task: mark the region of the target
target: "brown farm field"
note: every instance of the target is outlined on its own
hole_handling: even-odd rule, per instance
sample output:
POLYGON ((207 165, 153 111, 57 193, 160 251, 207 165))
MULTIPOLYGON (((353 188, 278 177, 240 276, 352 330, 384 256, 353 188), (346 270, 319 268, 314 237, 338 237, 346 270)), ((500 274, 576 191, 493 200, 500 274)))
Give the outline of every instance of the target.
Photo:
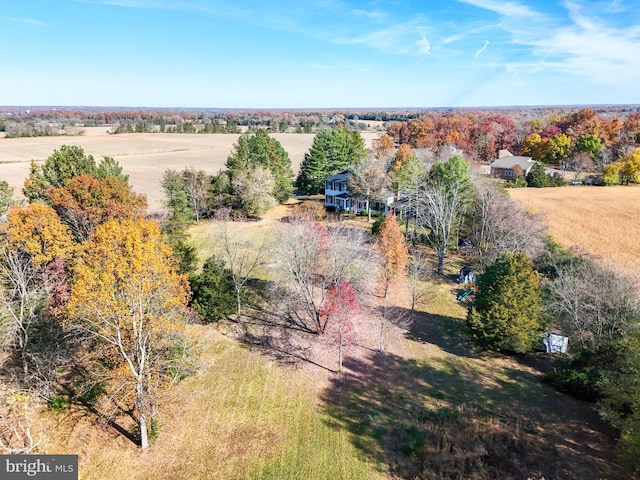
POLYGON ((533 212, 544 214, 547 218, 551 236, 563 246, 593 255, 603 265, 628 274, 636 272, 640 262, 640 186, 614 186, 606 187, 584 186, 573 186, 569 187, 510 189, 510 196, 519 201, 533 212))
MULTIPOLYGON (((185 167, 192 167, 203 170, 209 174, 213 174, 223 168, 227 158, 239 135, 227 134, 164 134, 160 133, 108 135, 109 126, 85 128, 85 135, 69 137, 0 138, 0 179, 5 180, 19 193, 28 174, 31 160, 43 161, 62 145, 76 145, 82 147, 86 153, 94 156, 98 160, 104 156, 112 156, 122 165, 135 191, 147 195, 150 211, 160 211, 163 197, 159 182, 165 169, 181 169, 185 167)), ((314 134, 275 133, 272 137, 277 139, 288 153, 296 173, 305 154, 313 142, 314 134)), ((379 134, 375 132, 361 133, 368 147, 379 134)))

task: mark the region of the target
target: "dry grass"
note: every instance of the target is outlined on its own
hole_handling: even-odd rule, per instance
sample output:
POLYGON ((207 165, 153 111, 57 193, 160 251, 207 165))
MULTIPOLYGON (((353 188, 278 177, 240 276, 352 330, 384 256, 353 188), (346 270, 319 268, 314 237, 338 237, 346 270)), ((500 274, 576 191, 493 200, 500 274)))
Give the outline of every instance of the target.
MULTIPOLYGON (((181 169, 188 166, 213 174, 223 168, 227 158, 239 135, 227 134, 129 134, 107 135, 108 127, 93 127, 85 129, 85 135, 69 137, 0 138, 0 179, 5 180, 19 193, 25 178, 29 175, 29 165, 31 160, 43 161, 62 145, 78 145, 97 159, 107 156, 113 156, 123 166, 126 174, 130 175, 130 182, 136 192, 147 195, 151 212, 161 209, 163 197, 159 182, 165 169, 181 169)), ((278 140, 289 155, 295 172, 298 170, 301 161, 313 142, 314 134, 296 134, 276 133, 271 136, 278 140)), ((378 133, 364 131, 363 136, 369 146, 378 133)))
POLYGON ((573 186, 571 187, 510 189, 510 196, 519 201, 532 211, 544 214, 548 220, 552 237, 564 246, 595 255, 602 264, 622 272, 629 273, 637 272, 640 255, 640 222, 640 186, 617 186, 607 187, 573 186))
POLYGON ((257 353, 250 352, 210 328, 193 326, 190 333, 201 342, 202 366, 198 374, 177 386, 165 400, 161 434, 156 444, 143 453, 108 427, 100 428, 79 410, 60 418, 55 436, 47 446, 49 452, 72 452, 80 455, 80 479, 188 479, 193 480, 232 479, 345 479, 384 478, 374 467, 360 458, 347 433, 330 427, 320 406, 311 393, 315 389, 304 372, 280 368, 257 353))
MULTIPOLYGON (((459 266, 451 258, 446 276, 429 280, 423 286, 428 290, 414 322, 394 330, 387 339, 387 352, 376 352, 375 321, 365 317, 362 329, 370 331, 348 352, 343 375, 334 374, 335 356, 317 335, 299 334, 294 340, 300 346, 308 345, 297 362, 281 362, 267 349, 254 349, 222 332, 233 332, 233 324, 189 327, 202 352, 200 372, 179 384, 163 402, 162 430, 158 442, 144 453, 110 427, 97 425, 95 418, 79 410, 63 415, 50 412, 47 452, 79 453, 82 479, 128 478, 251 479, 295 479, 392 480, 422 478, 481 479, 562 478, 588 480, 630 478, 626 475, 615 476, 611 456, 612 441, 591 405, 567 397, 538 381, 539 369, 522 358, 480 354, 472 348, 464 333, 465 306, 455 301, 459 286, 452 281, 459 266)), ((260 221, 233 225, 245 237, 268 232, 290 209, 281 205, 260 221)), ((204 248, 216 223, 204 222, 192 229, 193 238, 204 248)), ((271 334, 267 325, 254 332, 271 334)), ((398 309, 406 308, 406 302, 398 301, 398 309)))

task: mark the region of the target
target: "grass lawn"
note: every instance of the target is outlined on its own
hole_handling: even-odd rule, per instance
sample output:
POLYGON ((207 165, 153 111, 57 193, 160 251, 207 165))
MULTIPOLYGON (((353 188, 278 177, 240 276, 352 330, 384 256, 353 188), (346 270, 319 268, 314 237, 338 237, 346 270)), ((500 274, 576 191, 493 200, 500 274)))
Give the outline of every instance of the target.
MULTIPOLYGON (((513 357, 475 352, 466 337, 464 326, 465 307, 455 300, 460 287, 451 280, 459 266, 452 261, 446 276, 423 283, 426 294, 412 323, 390 331, 385 352, 376 351, 376 342, 360 342, 348 352, 343 374, 335 374, 327 357, 315 357, 314 349, 285 365, 267 349, 258 350, 231 335, 233 324, 193 325, 189 329, 200 350, 200 371, 176 386, 163 401, 160 439, 144 453, 110 426, 96 424, 95 418, 78 408, 63 415, 50 414, 48 451, 80 454, 80 477, 84 479, 126 478, 131 479, 361 479, 542 479, 599 479, 632 478, 614 464, 612 434, 594 412, 593 405, 562 395, 539 381, 540 367, 547 361, 535 356, 513 357)), ((267 234, 289 208, 283 205, 261 221, 234 225, 240 233, 252 239, 267 234)), ((210 254, 214 222, 203 222, 190 230, 202 260, 210 254)), ((321 342, 320 338, 306 333, 305 342, 321 342)))

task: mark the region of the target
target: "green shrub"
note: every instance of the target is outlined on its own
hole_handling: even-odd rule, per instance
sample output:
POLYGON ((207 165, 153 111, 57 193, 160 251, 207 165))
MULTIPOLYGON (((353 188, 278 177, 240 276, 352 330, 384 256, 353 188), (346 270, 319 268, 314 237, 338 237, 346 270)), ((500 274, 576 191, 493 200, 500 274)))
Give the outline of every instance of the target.
POLYGON ((543 382, 553 386, 561 393, 565 393, 582 400, 594 402, 599 398, 599 393, 597 385, 599 376, 596 371, 583 371, 572 369, 563 369, 561 370, 555 370, 546 374, 542 378, 543 382))
POLYGON ((372 225, 371 229, 371 233, 374 235, 379 235, 380 233, 381 226, 383 222, 385 217, 379 216, 372 225))
POLYGON ((102 383, 95 383, 81 393, 78 399, 83 405, 91 406, 95 405, 97 401, 106 391, 102 383))
POLYGON ((189 279, 193 296, 192 297, 191 305, 205 320, 209 322, 218 320, 234 312, 236 308, 236 299, 234 285, 231 272, 226 266, 224 261, 212 255, 205 263, 201 275, 192 275, 189 279))
POLYGON ((54 410, 60 411, 61 410, 66 409, 69 405, 69 401, 67 397, 65 396, 59 395, 55 395, 49 399, 49 406, 54 410))
POLYGON ((517 176, 517 177, 505 181, 505 186, 508 188, 523 188, 528 186, 527 181, 524 176, 517 176))
POLYGON ((468 311, 466 323, 473 338, 480 347, 487 349, 522 353, 532 351, 540 342, 544 324, 542 313, 542 302, 539 281, 530 262, 524 253, 504 253, 477 278, 478 292, 468 311))

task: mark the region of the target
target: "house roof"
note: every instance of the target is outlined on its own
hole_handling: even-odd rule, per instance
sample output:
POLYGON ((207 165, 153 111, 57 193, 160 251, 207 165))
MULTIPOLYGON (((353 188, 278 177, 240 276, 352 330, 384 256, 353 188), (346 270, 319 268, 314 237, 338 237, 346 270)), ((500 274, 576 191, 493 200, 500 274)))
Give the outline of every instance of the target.
POLYGON ((346 181, 350 173, 348 169, 339 173, 326 178, 325 181, 330 181, 328 182, 335 181, 346 181))
POLYGON ((519 156, 507 156, 509 157, 500 158, 491 163, 491 168, 511 169, 517 165, 521 167, 525 171, 536 163, 531 157, 519 156))
POLYGON ((342 198, 347 199, 345 198, 350 198, 350 195, 346 193, 342 193, 337 195, 336 194, 335 198, 342 198))

